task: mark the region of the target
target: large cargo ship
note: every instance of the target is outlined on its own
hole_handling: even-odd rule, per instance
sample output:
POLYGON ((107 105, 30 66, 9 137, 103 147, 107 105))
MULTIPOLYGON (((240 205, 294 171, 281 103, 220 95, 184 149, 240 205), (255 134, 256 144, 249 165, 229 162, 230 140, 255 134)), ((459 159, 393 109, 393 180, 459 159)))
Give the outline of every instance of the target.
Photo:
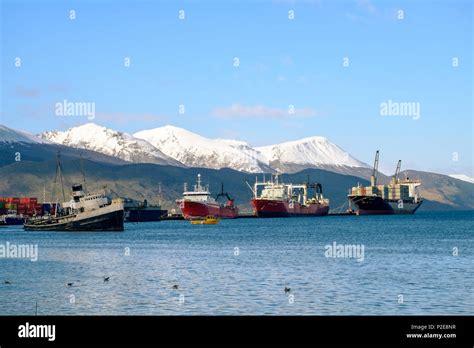
POLYGON ((161 209, 161 206, 149 205, 146 199, 143 202, 130 199, 124 199, 125 221, 128 222, 142 222, 161 221, 162 217, 166 216, 169 211, 161 209))
POLYGON ((423 201, 418 191, 418 187, 422 184, 419 180, 413 180, 407 177, 406 179, 399 179, 399 175, 401 166, 401 160, 399 161, 394 175, 388 185, 377 185, 377 174, 379 158, 379 150, 376 154, 373 171, 371 178, 371 185, 365 187, 358 185, 350 190, 348 196, 350 203, 357 207, 356 214, 361 215, 406 214, 413 214, 421 205, 423 201))
POLYGON ((194 186, 193 191, 188 191, 186 185, 184 190, 182 199, 175 201, 181 210, 184 217, 186 219, 202 218, 208 216, 223 218, 230 218, 229 219, 238 217, 238 208, 235 206, 234 201, 227 192, 224 192, 222 184, 221 193, 215 198, 211 196, 209 189, 209 185, 201 185, 201 175, 198 173, 197 182, 194 186), (224 203, 219 202, 223 199, 224 203))
POLYGON ((329 200, 323 197, 321 184, 308 182, 303 184, 288 184, 280 183, 277 175, 271 177, 271 181, 255 182, 253 188, 249 185, 254 195, 251 201, 251 204, 255 215, 259 217, 287 217, 310 216, 320 216, 327 215, 329 211, 329 200), (309 192, 311 188, 314 192, 313 196, 309 198, 309 192), (262 188, 260 193, 259 188, 262 188))

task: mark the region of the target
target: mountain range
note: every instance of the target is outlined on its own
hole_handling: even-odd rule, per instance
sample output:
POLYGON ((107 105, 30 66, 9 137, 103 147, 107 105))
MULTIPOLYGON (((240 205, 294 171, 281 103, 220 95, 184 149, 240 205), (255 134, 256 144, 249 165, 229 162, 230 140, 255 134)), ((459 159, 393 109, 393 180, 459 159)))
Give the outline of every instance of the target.
POLYGON ((262 147, 252 147, 246 142, 229 139, 210 139, 184 129, 172 126, 166 126, 138 132, 132 135, 105 128, 92 123, 88 123, 62 132, 52 131, 43 133, 38 136, 41 140, 71 147, 91 150, 104 154, 116 157, 132 163, 152 163, 214 169, 229 168, 249 173, 273 173, 277 172, 286 173, 293 173, 308 168, 323 168, 348 174, 360 174, 360 170, 365 171, 370 167, 366 164, 358 160, 342 149, 325 138, 317 136, 280 144, 262 147))
MULTIPOLYGON (((78 161, 80 157, 85 159, 89 188, 99 188, 106 185, 120 195, 137 199, 147 199, 151 202, 161 201, 165 207, 173 208, 175 199, 181 196, 184 181, 192 185, 198 172, 210 182, 212 193, 217 193, 221 182, 225 183, 226 190, 235 195, 237 203, 247 207, 250 193, 244 181, 254 181, 257 173, 284 173, 282 179, 288 182, 306 182, 308 174, 312 180, 322 182, 325 194, 331 199, 332 209, 346 202, 347 189, 358 183, 365 184, 372 171, 369 165, 355 158, 335 144, 323 137, 312 137, 271 146, 253 147, 244 142, 230 139, 209 139, 181 128, 167 126, 139 132, 132 135, 92 124, 86 124, 63 132, 57 131, 46 132, 36 136, 0 125, 0 195, 15 196, 27 195, 41 197, 45 189, 49 191, 54 173, 56 152, 60 151, 62 160, 69 165, 69 180, 80 180, 78 161), (158 182, 164 190, 158 193, 158 182)), ((421 193, 426 199, 421 210, 474 209, 474 183, 449 176, 435 173, 407 170, 400 175, 422 179, 421 193)), ((387 182, 390 178, 378 173, 379 183, 387 182)))
POLYGON ((72 128, 64 132, 54 131, 47 132, 40 134, 39 138, 45 141, 76 148, 91 150, 107 155, 119 158, 125 161, 135 163, 149 163, 182 166, 180 162, 168 156, 147 141, 133 136, 129 134, 102 127, 92 123, 72 128))

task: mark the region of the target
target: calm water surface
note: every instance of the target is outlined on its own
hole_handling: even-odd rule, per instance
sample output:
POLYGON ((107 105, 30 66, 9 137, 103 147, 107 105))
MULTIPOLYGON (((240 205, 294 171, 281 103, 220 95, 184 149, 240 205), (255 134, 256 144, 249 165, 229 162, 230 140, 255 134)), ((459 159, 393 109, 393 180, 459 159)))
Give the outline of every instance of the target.
POLYGON ((37 262, 24 259, 0 258, 0 315, 34 315, 37 301, 39 315, 113 315, 250 314, 324 315, 427 314, 474 314, 474 211, 437 213, 421 212, 411 216, 340 216, 316 218, 224 220, 217 226, 196 226, 184 221, 165 221, 153 223, 127 224, 124 233, 84 233, 24 232, 21 227, 0 227, 0 243, 37 244, 39 253, 37 262), (364 261, 353 258, 326 258, 325 246, 334 242, 341 244, 359 244, 364 246, 364 261), (459 256, 453 256, 453 248, 457 248, 459 256), (285 286, 291 288, 290 294, 284 292, 285 286), (104 283, 103 276, 110 276, 110 280, 104 283))

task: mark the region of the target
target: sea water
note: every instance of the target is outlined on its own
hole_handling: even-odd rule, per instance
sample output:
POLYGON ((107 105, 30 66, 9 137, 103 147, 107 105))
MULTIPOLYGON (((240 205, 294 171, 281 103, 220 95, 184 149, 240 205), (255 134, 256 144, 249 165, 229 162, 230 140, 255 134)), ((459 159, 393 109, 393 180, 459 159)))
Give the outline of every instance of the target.
POLYGON ((124 232, 24 232, 20 226, 0 227, 0 246, 37 246, 37 260, 19 252, 14 256, 4 253, 0 259, 0 315, 291 315, 389 315, 474 314, 474 211, 457 212, 420 212, 414 215, 398 216, 330 216, 325 217, 223 220, 217 225, 192 225, 186 221, 167 221, 132 224, 126 223, 124 232))

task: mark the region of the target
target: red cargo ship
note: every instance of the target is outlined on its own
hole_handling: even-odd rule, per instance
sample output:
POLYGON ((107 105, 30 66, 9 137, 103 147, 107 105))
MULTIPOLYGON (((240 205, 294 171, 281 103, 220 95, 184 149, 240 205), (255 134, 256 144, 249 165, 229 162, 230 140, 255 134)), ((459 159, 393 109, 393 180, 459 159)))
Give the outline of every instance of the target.
POLYGON ((223 188, 221 193, 215 198, 212 197, 208 185, 204 186, 201 185, 201 175, 198 174, 197 184, 194 187, 194 191, 187 191, 186 188, 182 199, 176 201, 183 214, 185 219, 202 218, 208 216, 212 216, 222 218, 236 218, 238 215, 238 209, 234 204, 234 200, 230 197, 228 193, 224 193, 223 188), (226 199, 225 204, 222 204, 218 201, 221 197, 226 199))
POLYGON ((329 211, 329 200, 324 198, 322 194, 322 186, 318 183, 310 184, 309 182, 297 185, 279 183, 277 174, 274 180, 272 175, 271 181, 265 182, 260 182, 256 181, 253 188, 254 197, 251 202, 255 215, 259 217, 287 217, 310 216, 318 216, 327 215, 329 211), (310 198, 308 196, 309 189, 314 189, 314 196, 310 198), (258 194, 259 187, 263 187, 260 194, 258 194))

